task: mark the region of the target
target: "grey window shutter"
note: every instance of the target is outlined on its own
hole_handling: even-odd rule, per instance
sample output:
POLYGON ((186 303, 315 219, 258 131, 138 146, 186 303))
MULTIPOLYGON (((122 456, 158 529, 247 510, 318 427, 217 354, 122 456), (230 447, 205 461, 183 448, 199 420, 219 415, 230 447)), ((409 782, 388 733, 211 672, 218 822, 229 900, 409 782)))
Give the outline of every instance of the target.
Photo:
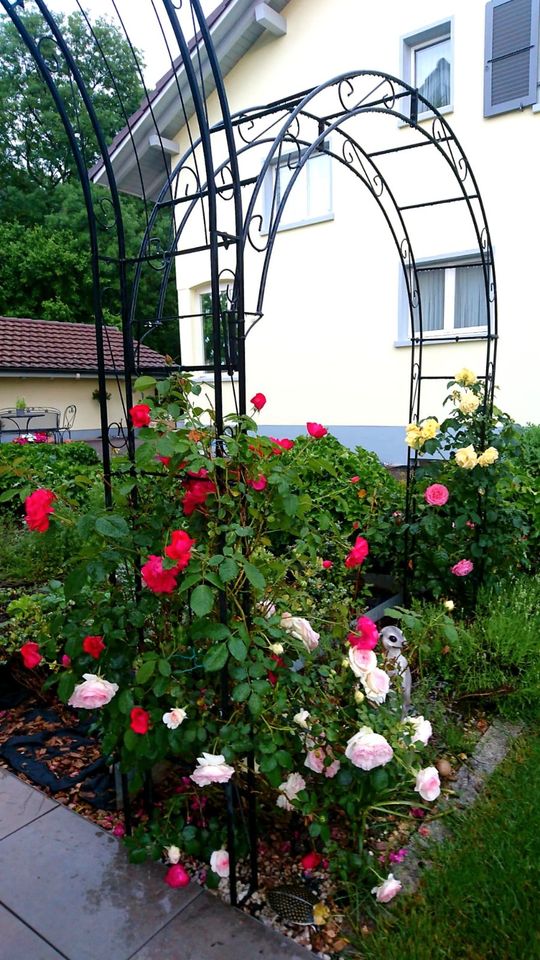
POLYGON ((539 10, 540 0, 492 0, 486 6, 484 106, 484 116, 488 117, 537 103, 539 20, 539 10))

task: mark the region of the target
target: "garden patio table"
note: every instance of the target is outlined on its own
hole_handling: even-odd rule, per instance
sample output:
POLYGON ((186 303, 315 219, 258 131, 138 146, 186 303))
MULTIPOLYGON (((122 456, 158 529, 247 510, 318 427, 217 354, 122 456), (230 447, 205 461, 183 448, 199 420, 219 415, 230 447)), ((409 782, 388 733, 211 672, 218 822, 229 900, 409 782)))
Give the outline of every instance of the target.
POLYGON ((12 433, 19 436, 31 430, 30 423, 35 420, 48 421, 43 423, 37 423, 35 429, 45 433, 52 433, 56 440, 59 423, 60 411, 53 408, 9 408, 0 410, 0 433, 12 433))

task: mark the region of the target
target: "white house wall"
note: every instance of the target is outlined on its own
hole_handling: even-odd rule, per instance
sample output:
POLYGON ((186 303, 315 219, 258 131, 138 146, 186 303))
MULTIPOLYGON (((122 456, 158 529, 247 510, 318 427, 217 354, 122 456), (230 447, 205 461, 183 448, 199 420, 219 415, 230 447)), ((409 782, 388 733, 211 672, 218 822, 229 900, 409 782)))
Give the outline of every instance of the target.
MULTIPOLYGON (((401 37, 452 17, 454 46, 453 109, 447 117, 470 162, 484 201, 495 254, 499 301, 498 403, 521 422, 540 421, 540 394, 537 383, 540 336, 538 313, 536 230, 539 212, 538 163, 540 140, 540 117, 531 108, 483 119, 484 39, 485 4, 479 0, 416 0, 412 3, 390 0, 379 6, 356 0, 290 0, 283 12, 287 22, 287 36, 261 39, 225 78, 232 112, 276 99, 349 71, 367 68, 400 75, 401 37)), ((350 173, 333 165, 333 219, 279 232, 274 251, 262 318, 247 340, 248 396, 262 390, 269 401, 259 417, 265 431, 282 436, 302 430, 307 419, 324 422, 349 443, 360 442, 376 449, 385 459, 399 461, 405 453, 401 438, 408 407, 410 348, 397 345, 400 296, 400 261, 388 229, 374 201, 350 173)), ((477 241, 463 203, 407 214, 416 257, 425 258, 477 249, 477 241)), ((430 162, 430 148, 395 154, 384 163, 400 203, 413 203, 447 194, 450 177, 445 165, 430 162)), ((449 375, 464 364, 484 372, 485 343, 427 345, 424 351, 424 374, 449 375)), ((178 258, 180 313, 196 313, 199 292, 209 281, 208 257, 203 254, 178 258)), ((415 133, 392 118, 363 116, 355 127, 355 136, 374 150, 409 140, 415 133)), ((184 363, 201 361, 200 324, 194 320, 180 324, 184 363)), ((428 383, 423 390, 422 415, 440 414, 444 384, 428 383)), ((255 303, 252 255, 247 257, 246 307, 255 303)), ((260 151, 243 163, 243 172, 257 172, 262 161, 260 151)), ((177 138, 182 153, 186 142, 181 130, 177 138)), ((210 103, 214 118, 218 116, 214 96, 210 103)), ((233 408, 230 389, 226 401, 233 408)))

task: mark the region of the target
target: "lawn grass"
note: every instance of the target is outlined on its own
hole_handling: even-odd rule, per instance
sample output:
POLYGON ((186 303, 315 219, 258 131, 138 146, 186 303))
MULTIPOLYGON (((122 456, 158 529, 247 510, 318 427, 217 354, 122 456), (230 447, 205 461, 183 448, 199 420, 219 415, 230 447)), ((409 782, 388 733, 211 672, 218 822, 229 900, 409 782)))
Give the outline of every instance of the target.
POLYGON ((540 736, 530 734, 519 739, 508 757, 492 777, 481 800, 455 824, 453 840, 432 851, 433 865, 425 874, 419 892, 395 902, 394 909, 381 908, 375 932, 357 943, 351 954, 359 960, 370 957, 379 960, 538 960, 540 956, 540 912, 539 889, 540 855, 540 736))

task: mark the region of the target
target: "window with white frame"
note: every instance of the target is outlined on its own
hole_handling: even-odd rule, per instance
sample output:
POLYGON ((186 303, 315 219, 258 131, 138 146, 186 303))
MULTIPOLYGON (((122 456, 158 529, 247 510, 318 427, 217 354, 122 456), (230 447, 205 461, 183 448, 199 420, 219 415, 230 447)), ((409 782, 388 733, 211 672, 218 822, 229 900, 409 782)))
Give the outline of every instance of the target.
MULTIPOLYGON (((402 37, 401 57, 402 61, 402 76, 405 82, 418 89, 419 94, 444 113, 452 109, 453 55, 452 19, 450 19, 402 37)), ((419 116, 429 113, 421 102, 418 106, 419 116)))
MULTIPOLYGON (((314 151, 302 166, 286 199, 278 229, 288 229, 326 220, 333 219, 332 201, 331 156, 321 151, 314 151)), ((295 150, 282 153, 280 159, 272 163, 265 183, 265 207, 264 230, 268 231, 270 223, 274 220, 279 206, 305 155, 305 151, 295 150)))
MULTIPOLYGON (((450 335, 472 336, 484 334, 487 326, 487 310, 484 268, 473 256, 467 257, 416 262, 422 310, 422 324, 424 336, 435 339, 439 336, 450 335)), ((409 309, 405 283, 403 277, 399 324, 399 343, 409 342, 411 334, 409 309)))
MULTIPOLYGON (((205 365, 210 365, 214 363, 213 325, 212 306, 212 294, 210 288, 199 293, 199 311, 201 318, 201 332, 203 361, 205 365)), ((226 289, 222 289, 219 294, 220 300, 220 308, 222 321, 221 326, 221 337, 222 359, 225 360, 228 347, 228 332, 226 328, 226 320, 224 316, 229 307, 226 289)))

